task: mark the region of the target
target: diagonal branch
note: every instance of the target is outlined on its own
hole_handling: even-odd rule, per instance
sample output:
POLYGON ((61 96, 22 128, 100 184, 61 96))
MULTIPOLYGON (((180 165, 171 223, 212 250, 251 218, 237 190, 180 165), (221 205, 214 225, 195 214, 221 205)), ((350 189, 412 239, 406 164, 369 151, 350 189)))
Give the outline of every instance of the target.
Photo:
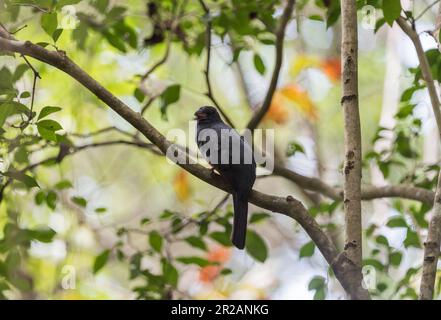
POLYGON ((283 49, 285 33, 286 27, 292 15, 293 9, 294 11, 295 0, 288 0, 287 4, 284 10, 281 18, 279 27, 276 33, 276 54, 275 65, 267 92, 265 98, 261 107, 253 116, 246 127, 252 130, 256 128, 270 108, 272 99, 277 86, 278 81, 281 68, 283 60, 283 49))

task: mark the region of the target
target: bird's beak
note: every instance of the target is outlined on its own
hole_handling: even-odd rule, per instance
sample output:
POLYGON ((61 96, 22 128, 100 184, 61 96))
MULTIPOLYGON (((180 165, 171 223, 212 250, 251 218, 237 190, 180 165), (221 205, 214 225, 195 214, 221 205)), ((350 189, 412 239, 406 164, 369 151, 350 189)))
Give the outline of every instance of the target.
POLYGON ((195 117, 194 120, 200 120, 205 119, 207 118, 207 114, 206 113, 201 111, 197 111, 196 113, 195 111, 195 115, 194 113, 195 117))

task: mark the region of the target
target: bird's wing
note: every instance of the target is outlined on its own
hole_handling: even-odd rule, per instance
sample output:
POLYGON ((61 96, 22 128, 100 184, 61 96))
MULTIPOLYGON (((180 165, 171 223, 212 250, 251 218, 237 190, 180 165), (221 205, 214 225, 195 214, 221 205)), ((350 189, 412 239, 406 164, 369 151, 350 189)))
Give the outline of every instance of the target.
POLYGON ((214 128, 220 137, 218 140, 218 145, 219 159, 224 161, 220 164, 232 165, 237 164, 251 164, 254 160, 252 149, 242 136, 234 129, 223 123, 217 124, 214 128))

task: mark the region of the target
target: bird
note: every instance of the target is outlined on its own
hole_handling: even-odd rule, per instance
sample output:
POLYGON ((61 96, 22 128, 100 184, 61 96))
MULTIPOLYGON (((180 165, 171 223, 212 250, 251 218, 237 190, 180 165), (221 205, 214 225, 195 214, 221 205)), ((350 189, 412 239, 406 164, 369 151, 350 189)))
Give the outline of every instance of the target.
POLYGON ((223 180, 230 186, 233 199, 233 206, 234 210, 233 225, 231 240, 234 246, 241 250, 245 247, 246 239, 248 212, 248 198, 253 187, 256 177, 256 164, 253 153, 252 148, 244 138, 234 129, 222 121, 217 109, 211 106, 202 106, 194 114, 197 121, 196 136, 196 143, 202 155, 219 174, 223 180))

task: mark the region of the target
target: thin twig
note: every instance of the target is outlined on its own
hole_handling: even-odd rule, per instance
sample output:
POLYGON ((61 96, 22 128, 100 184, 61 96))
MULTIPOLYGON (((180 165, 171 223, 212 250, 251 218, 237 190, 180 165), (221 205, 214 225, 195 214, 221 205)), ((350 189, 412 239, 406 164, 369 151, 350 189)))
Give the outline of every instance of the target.
POLYGON ((153 97, 152 95, 146 103, 141 110, 141 115, 145 115, 144 114, 146 111, 150 106, 160 95, 154 95, 153 97))
POLYGON ((16 6, 31 7, 45 13, 49 13, 49 10, 46 9, 39 6, 35 4, 27 3, 13 3, 14 6, 16 6))
POLYGON ((276 33, 276 57, 275 64, 273 72, 267 92, 261 108, 257 111, 248 123, 247 128, 252 130, 256 128, 264 117, 270 108, 273 96, 276 89, 283 60, 283 47, 286 27, 292 15, 293 9, 294 11, 295 0, 288 0, 287 4, 282 15, 279 27, 276 33))
POLYGON ((162 58, 153 65, 141 78, 141 82, 145 81, 155 70, 166 62, 168 58, 170 51, 171 45, 171 41, 172 37, 171 34, 168 38, 166 45, 166 50, 162 58))
POLYGON ((189 225, 193 223, 199 223, 207 219, 215 214, 227 201, 230 195, 226 194, 216 205, 213 209, 209 211, 204 214, 198 219, 197 220, 189 218, 177 225, 172 227, 166 234, 167 235, 172 235, 174 231, 182 229, 189 225))
POLYGON ((115 131, 127 136, 133 138, 133 135, 130 133, 118 128, 113 126, 109 126, 87 134, 79 133, 69 133, 69 135, 81 138, 87 138, 109 132, 110 131, 115 131))
POLYGON ((414 21, 417 21, 419 19, 429 10, 435 5, 441 1, 441 0, 437 0, 435 1, 425 8, 418 16, 414 18, 414 21))
POLYGON ((23 26, 12 32, 12 31, 9 33, 14 34, 15 34, 27 27, 29 26, 25 25, 23 26))
POLYGON ((212 26, 210 13, 209 9, 203 0, 198 0, 203 9, 205 13, 206 25, 206 52, 207 50, 206 64, 204 72, 207 87, 207 91, 206 95, 212 102, 219 111, 225 120, 230 126, 234 128, 234 125, 230 118, 228 117, 214 96, 210 79, 210 74, 209 76, 210 71, 211 51, 211 32, 212 26))

